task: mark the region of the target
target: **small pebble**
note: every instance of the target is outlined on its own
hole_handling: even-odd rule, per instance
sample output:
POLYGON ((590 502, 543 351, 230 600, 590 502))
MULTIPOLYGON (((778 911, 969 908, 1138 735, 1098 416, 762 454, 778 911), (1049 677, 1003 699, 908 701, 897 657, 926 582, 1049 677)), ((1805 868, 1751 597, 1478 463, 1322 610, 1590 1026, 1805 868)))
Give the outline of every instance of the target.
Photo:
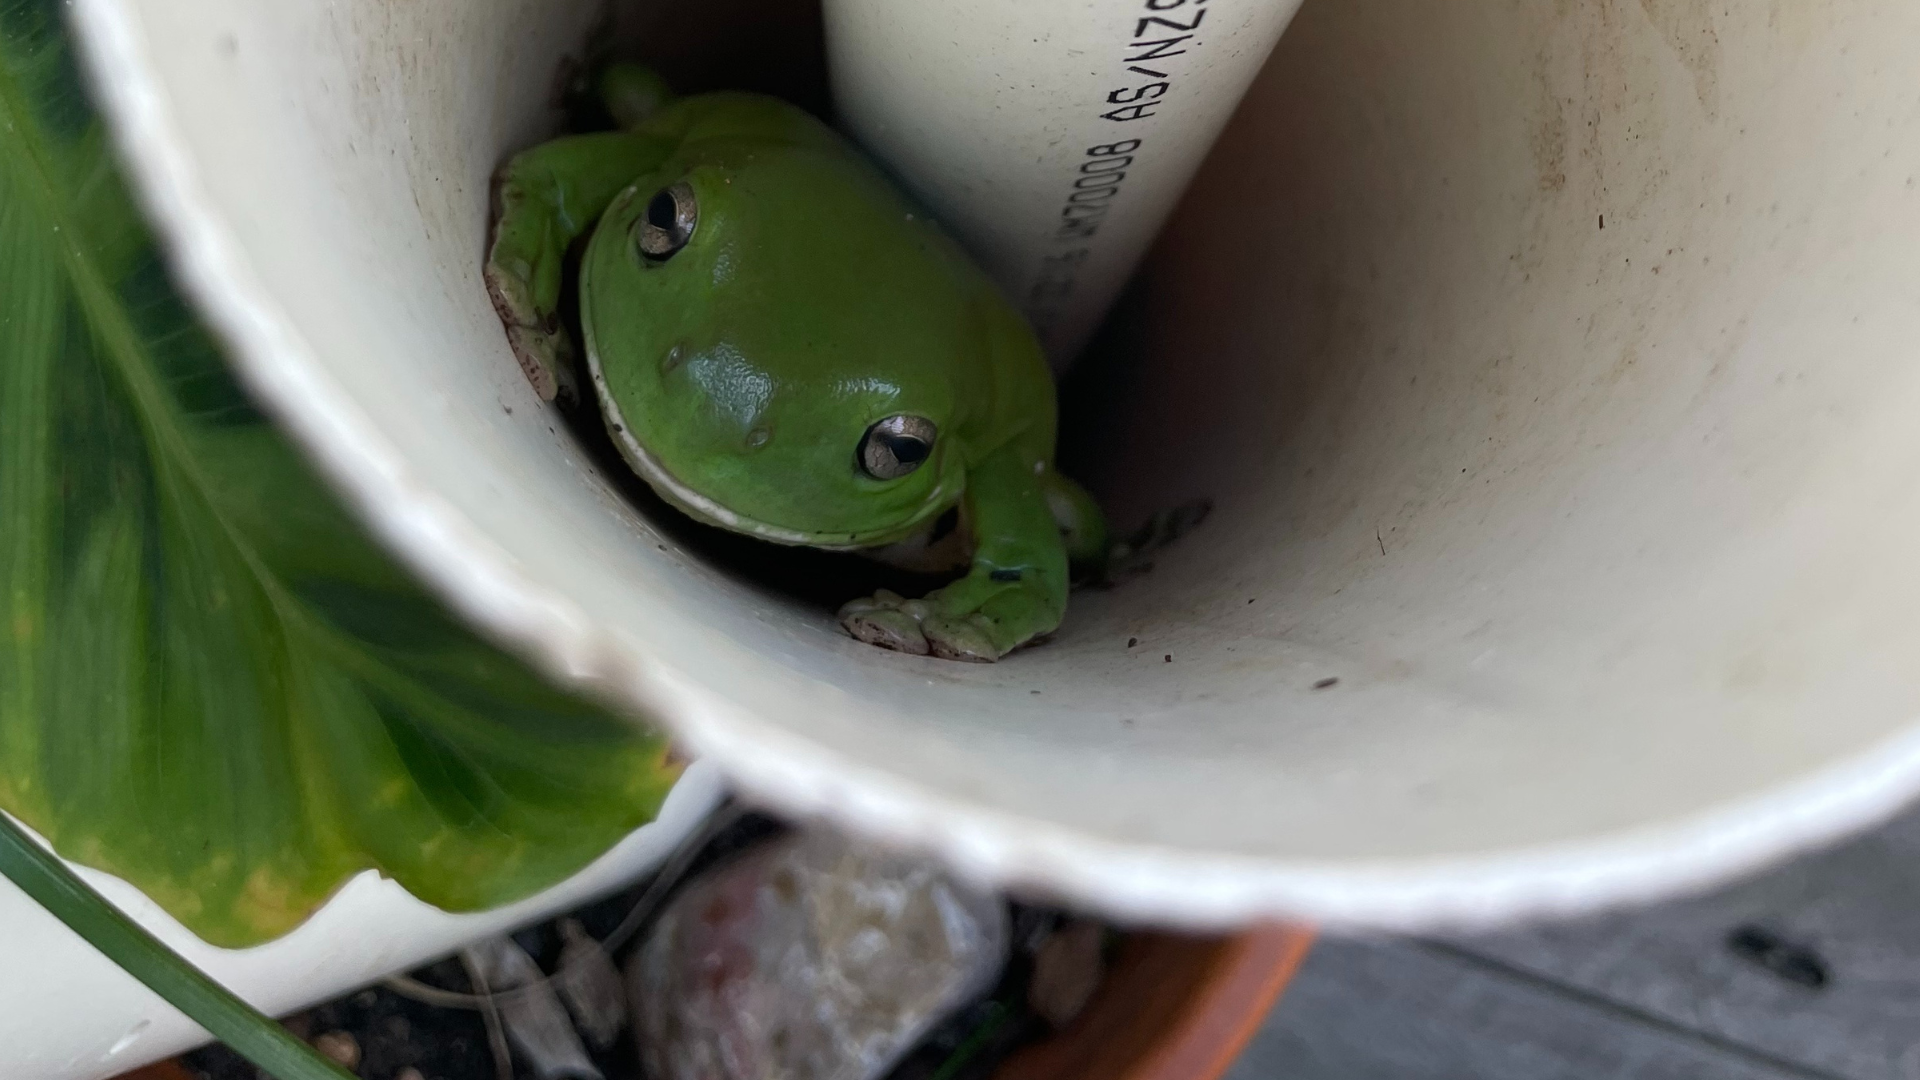
POLYGON ((1028 991, 1028 1003, 1039 1016, 1056 1029, 1063 1028, 1081 1013, 1104 978, 1105 968, 1103 956, 1104 928, 1091 920, 1076 920, 1050 935, 1037 951, 1032 978, 1028 991))
POLYGON ((627 977, 635 1031, 649 1075, 660 1080, 871 1080, 883 1076, 930 1028, 993 986, 1006 956, 1012 931, 1005 903, 995 895, 977 892, 935 864, 854 844, 831 831, 797 832, 735 857, 686 886, 668 906, 628 964, 627 977))
POLYGON ((336 1030, 323 1033, 313 1040, 313 1046, 323 1055, 346 1070, 356 1069, 361 1059, 361 1049, 355 1037, 346 1031, 336 1030))
POLYGON ((402 1069, 394 1075, 393 1080, 425 1080, 424 1076, 419 1069, 409 1066, 402 1069))

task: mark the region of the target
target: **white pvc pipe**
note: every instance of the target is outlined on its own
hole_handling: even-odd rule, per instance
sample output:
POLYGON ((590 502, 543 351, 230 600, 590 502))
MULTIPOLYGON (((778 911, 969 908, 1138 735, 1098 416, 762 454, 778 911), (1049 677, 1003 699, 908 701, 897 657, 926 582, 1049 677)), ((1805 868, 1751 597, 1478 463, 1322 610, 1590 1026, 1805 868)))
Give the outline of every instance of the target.
POLYGON ((1281 917, 1397 929, 1572 911, 1699 886, 1884 815, 1920 787, 1920 568, 1904 539, 1920 531, 1920 188, 1920 115, 1913 108, 1920 5, 1842 0, 1779 5, 1434 3, 1429 0, 1308 0, 1144 263, 1139 298, 1091 365, 1113 400, 1072 452, 1122 525, 1199 495, 1216 512, 1141 579, 1076 596, 1058 636, 993 666, 881 654, 846 637, 830 611, 766 593, 711 565, 633 507, 531 396, 479 281, 490 171, 538 135, 556 60, 591 23, 596 3, 563 0, 75 0, 116 133, 193 297, 231 343, 240 371, 373 526, 460 610, 561 677, 597 681, 769 804, 939 852, 965 872, 1125 915, 1200 926, 1281 917))
POLYGON ((849 132, 887 163, 980 260, 1034 324, 1059 371, 1076 356, 1143 255, 1301 0, 992 0, 970 3, 902 3, 897 0, 826 0, 824 10, 835 105, 849 132))

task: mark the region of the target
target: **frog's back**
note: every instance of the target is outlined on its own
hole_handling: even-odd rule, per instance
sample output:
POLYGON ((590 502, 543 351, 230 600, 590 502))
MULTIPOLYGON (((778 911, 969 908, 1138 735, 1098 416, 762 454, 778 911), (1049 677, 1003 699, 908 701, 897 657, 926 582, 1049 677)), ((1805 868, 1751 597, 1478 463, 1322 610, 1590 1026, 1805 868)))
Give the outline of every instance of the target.
POLYGON ((677 148, 661 177, 708 165, 736 171, 743 187, 778 226, 760 234, 736 273, 743 278, 784 262, 760 296, 780 296, 789 326, 830 318, 841 327, 813 326, 809 338, 846 341, 875 336, 907 348, 885 361, 858 347, 813 354, 809 382, 848 386, 875 378, 914 380, 942 367, 960 407, 960 435, 974 457, 1020 437, 1051 460, 1054 396, 1046 361, 1024 320, 994 284, 925 211, 843 136, 807 112, 777 98, 744 92, 716 92, 676 100, 647 122, 642 130, 672 140, 677 148), (925 330, 944 325, 945 349, 924 340, 925 330), (831 238, 814 233, 824 218, 844 223, 831 238), (838 266, 828 248, 835 240, 849 253, 838 266), (797 190, 812 205, 782 210, 797 190), (781 174, 773 184, 746 175, 768 170, 781 174), (856 334, 849 321, 873 329, 868 335, 856 334), (922 370, 909 373, 891 365, 911 365, 922 370), (954 310, 956 299, 970 314, 954 310))
POLYGON ((778 98, 754 93, 726 91, 701 94, 672 101, 642 125, 641 131, 671 139, 687 151, 695 152, 702 144, 737 144, 806 147, 839 154, 856 154, 845 139, 811 114, 778 98))

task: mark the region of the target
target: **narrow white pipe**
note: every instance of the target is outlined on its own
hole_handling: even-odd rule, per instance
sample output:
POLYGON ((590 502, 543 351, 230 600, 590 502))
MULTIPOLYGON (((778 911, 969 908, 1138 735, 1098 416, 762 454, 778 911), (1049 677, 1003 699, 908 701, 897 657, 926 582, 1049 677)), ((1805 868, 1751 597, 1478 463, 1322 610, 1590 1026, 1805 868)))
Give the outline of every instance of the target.
POLYGON ((1038 329, 1057 372, 1066 368, 1110 307, 1296 10, 1301 0, 983 0, 956 4, 866 0, 825 0, 826 34, 835 104, 842 124, 901 178, 984 265, 1038 329))

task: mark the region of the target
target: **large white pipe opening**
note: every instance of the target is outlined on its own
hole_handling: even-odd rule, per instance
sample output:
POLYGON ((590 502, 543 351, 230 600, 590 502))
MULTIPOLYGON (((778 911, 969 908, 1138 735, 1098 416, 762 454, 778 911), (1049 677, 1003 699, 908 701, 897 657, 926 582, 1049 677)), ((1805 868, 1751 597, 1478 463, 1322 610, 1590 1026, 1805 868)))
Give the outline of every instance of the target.
POLYGON ((762 800, 938 850, 969 870, 1129 915, 1197 924, 1276 916, 1395 927, 1575 907, 1693 885, 1886 813, 1920 780, 1920 565, 1909 554, 1920 517, 1920 108, 1920 7, 1868 2, 1708 5, 1669 0, 1561 5, 1308 0, 1100 341, 1076 373, 1068 450, 1122 523, 1201 495, 1215 515, 1121 589, 1076 595, 1065 628, 1047 645, 980 667, 879 653, 844 636, 828 609, 774 594, 690 550, 638 509, 534 397, 510 355, 479 279, 490 171, 550 129, 554 70, 589 30, 593 2, 79 0, 95 70, 114 70, 106 106, 196 299, 232 344, 244 375, 388 540, 469 615, 558 674, 591 684, 669 727, 762 800))

